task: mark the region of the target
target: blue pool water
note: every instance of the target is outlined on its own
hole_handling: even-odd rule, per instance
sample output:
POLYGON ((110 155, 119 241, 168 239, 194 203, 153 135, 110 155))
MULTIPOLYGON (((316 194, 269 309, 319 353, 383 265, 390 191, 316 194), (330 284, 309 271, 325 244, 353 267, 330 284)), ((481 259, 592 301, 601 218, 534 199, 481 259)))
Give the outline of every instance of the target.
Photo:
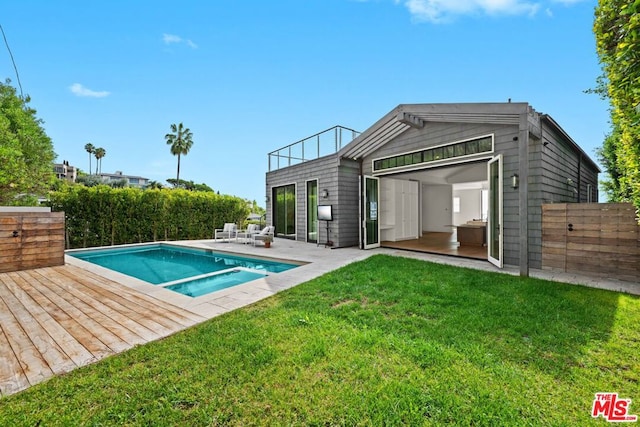
POLYGON ((101 266, 189 296, 198 296, 266 276, 270 273, 278 273, 297 267, 297 264, 237 256, 210 251, 172 246, 164 244, 154 244, 133 247, 72 251, 67 254, 101 266))

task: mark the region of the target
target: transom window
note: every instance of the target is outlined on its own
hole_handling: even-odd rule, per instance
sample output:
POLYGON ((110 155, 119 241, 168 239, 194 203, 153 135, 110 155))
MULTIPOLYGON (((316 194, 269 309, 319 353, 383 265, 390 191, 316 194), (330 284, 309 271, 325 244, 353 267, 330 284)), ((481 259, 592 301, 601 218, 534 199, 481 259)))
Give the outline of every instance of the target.
POLYGON ((373 165, 373 170, 376 171, 439 161, 452 158, 455 158, 493 151, 493 136, 487 136, 481 138, 449 144, 415 152, 374 160, 373 165))

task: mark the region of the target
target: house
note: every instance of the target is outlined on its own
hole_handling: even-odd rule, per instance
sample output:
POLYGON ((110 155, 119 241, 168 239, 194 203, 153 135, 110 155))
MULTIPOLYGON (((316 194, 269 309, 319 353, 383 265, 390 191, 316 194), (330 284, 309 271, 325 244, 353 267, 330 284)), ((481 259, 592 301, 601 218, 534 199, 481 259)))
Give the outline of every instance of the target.
POLYGON ((69 162, 65 160, 63 163, 54 163, 54 172, 58 179, 66 180, 70 182, 75 182, 77 177, 77 173, 78 171, 76 167, 69 164, 69 162))
POLYGON ((518 266, 522 275, 527 275, 530 268, 541 268, 542 229, 542 203, 593 202, 598 200, 597 180, 599 168, 551 116, 536 111, 527 103, 500 103, 405 104, 397 106, 361 134, 354 133, 354 139, 344 144, 336 139, 334 152, 327 154, 320 149, 320 138, 310 138, 269 153, 269 171, 266 175, 267 222, 276 226, 276 236, 338 247, 357 245, 363 249, 385 246, 424 250, 444 244, 444 253, 485 259, 501 268, 505 265, 518 266), (318 221, 318 206, 324 213, 331 209, 330 221, 318 221), (310 152, 319 154, 311 159, 310 152))
POLYGON ((107 184, 115 182, 122 181, 126 182, 127 186, 131 187, 144 188, 148 185, 150 179, 138 176, 126 175, 121 171, 117 171, 113 174, 107 173, 101 173, 97 175, 107 184))

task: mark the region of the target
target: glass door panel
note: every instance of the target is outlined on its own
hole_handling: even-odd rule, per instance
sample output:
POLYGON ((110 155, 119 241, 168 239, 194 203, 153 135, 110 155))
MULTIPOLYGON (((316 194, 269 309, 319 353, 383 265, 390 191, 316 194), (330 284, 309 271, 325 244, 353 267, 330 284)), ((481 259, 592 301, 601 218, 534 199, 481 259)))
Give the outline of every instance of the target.
POLYGON ((380 246, 379 237, 380 232, 379 225, 379 179, 374 177, 364 176, 364 183, 364 249, 374 248, 380 246))
POLYGON ((500 268, 504 267, 502 258, 503 250, 503 202, 502 198, 503 192, 502 156, 500 155, 489 161, 488 166, 489 192, 488 233, 487 239, 488 243, 488 260, 500 268))
POLYGON ((318 183, 316 179, 312 181, 307 181, 307 242, 318 243, 318 222, 317 217, 318 195, 318 183))

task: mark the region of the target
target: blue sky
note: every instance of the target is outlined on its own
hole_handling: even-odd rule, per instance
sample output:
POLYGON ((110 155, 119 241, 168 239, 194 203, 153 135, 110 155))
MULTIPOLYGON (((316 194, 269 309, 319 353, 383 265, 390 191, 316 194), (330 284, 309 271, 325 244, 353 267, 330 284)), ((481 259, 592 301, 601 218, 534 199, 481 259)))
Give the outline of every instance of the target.
MULTIPOLYGON (((523 101, 552 116, 593 159, 609 128, 608 103, 583 91, 593 87, 600 72, 592 29, 595 0, 427 0, 145 1, 112 0, 107 2, 23 0, 3 3, 0 20, 16 62, 24 94, 29 94, 59 157, 87 171, 89 162, 84 146, 88 142, 107 149, 101 171, 137 175, 160 181, 175 177, 177 158, 171 155, 164 139, 171 123, 182 122, 193 131, 194 147, 181 161, 181 178, 210 185, 216 190, 265 203, 264 175, 269 152, 337 124, 363 131, 400 103, 487 102, 523 101)), ((0 48, 0 77, 18 82, 7 50, 0 48)))

